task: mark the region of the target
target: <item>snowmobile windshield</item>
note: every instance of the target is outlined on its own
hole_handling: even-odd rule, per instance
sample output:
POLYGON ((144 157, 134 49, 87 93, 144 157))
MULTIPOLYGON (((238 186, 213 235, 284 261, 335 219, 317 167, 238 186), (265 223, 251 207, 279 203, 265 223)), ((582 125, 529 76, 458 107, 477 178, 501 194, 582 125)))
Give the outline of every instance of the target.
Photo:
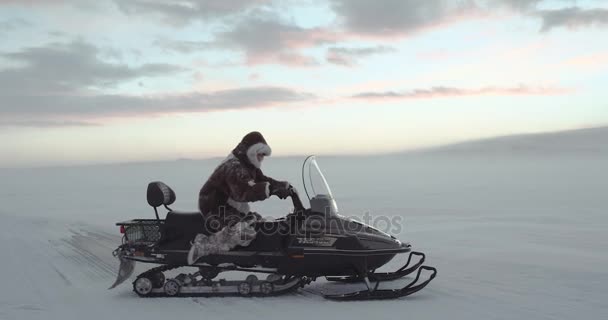
POLYGON ((333 195, 330 188, 328 183, 317 161, 316 156, 310 156, 305 162, 305 167, 303 173, 303 178, 307 194, 311 192, 309 196, 312 195, 312 197, 319 195, 324 195, 333 198, 333 195))
POLYGON ((315 156, 309 156, 304 162, 302 173, 302 177, 306 193, 311 203, 311 207, 313 211, 318 207, 317 211, 333 213, 334 214, 338 212, 338 209, 331 190, 325 176, 320 168, 315 156))

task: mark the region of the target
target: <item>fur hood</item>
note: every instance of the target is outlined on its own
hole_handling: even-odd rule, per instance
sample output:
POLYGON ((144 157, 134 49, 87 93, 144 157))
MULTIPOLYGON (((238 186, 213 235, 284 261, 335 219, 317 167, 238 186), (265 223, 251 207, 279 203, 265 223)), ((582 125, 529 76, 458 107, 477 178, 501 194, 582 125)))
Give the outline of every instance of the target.
POLYGON ((272 152, 270 147, 261 133, 254 131, 244 136, 241 142, 233 149, 232 154, 237 158, 248 165, 258 169, 261 167, 261 163, 257 160, 257 154, 263 153, 266 156, 270 156, 272 152))

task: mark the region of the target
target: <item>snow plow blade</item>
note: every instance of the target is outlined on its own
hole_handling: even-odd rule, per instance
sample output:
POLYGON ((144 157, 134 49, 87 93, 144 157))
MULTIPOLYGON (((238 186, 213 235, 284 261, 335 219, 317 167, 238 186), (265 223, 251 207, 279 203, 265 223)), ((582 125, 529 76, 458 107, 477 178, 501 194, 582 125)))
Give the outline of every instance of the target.
POLYGON ((400 289, 384 289, 378 290, 377 288, 380 281, 377 282, 374 289, 372 289, 344 294, 334 295, 324 295, 324 298, 336 301, 348 301, 371 300, 393 299, 408 296, 422 289, 432 281, 436 277, 437 271, 434 267, 427 266, 423 266, 418 269, 417 275, 414 280, 404 287, 400 289), (431 271, 432 273, 427 280, 417 284, 423 270, 431 271))
POLYGON ((122 283, 129 278, 132 274, 134 270, 135 266, 135 261, 131 260, 125 259, 122 252, 118 250, 112 253, 120 260, 120 264, 118 273, 116 281, 112 285, 109 289, 113 289, 122 283))
MULTIPOLYGON (((416 271, 425 261, 425 253, 412 251, 408 257, 406 264, 394 272, 370 273, 368 277, 370 281, 389 281, 401 278, 410 274, 416 271), (416 264, 409 266, 412 259, 412 256, 419 256, 420 260, 416 264)), ((360 282, 365 280, 358 276, 345 276, 343 277, 326 277, 326 281, 349 283, 360 282)))

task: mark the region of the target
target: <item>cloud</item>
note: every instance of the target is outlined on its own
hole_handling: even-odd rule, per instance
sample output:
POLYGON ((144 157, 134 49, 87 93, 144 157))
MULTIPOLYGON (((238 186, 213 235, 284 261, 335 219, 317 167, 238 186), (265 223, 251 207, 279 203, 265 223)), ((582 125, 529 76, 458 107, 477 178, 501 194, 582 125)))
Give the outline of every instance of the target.
MULTIPOLYGON (((235 14, 223 20, 223 29, 214 28, 213 40, 203 41, 160 39, 155 42, 156 45, 167 50, 185 54, 209 50, 230 50, 244 53, 244 63, 251 65, 258 64, 280 64, 292 66, 317 66, 321 63, 303 51, 307 49, 368 38, 384 41, 390 38, 403 37, 432 28, 464 20, 490 16, 496 10, 506 10, 528 16, 543 15, 547 26, 555 19, 549 16, 549 11, 536 11, 537 6, 544 0, 421 0, 328 0, 331 8, 336 15, 336 22, 327 26, 303 27, 286 18, 271 7, 279 2, 238 1, 232 3, 221 12, 233 13, 246 11, 247 14, 235 14)), ((357 60, 374 54, 391 52, 380 46, 375 48, 356 49, 340 48, 329 48, 325 58, 328 63, 347 66, 355 65, 357 60)), ((581 25, 589 21, 604 22, 597 13, 588 15, 575 22, 581 25)), ((194 8, 202 3, 195 4, 190 2, 168 4, 153 2, 154 6, 186 6, 194 8)), ((197 9, 193 9, 187 14, 195 14, 197 9)), ((153 3, 146 1, 146 7, 153 3)), ((289 1, 282 3, 298 3, 289 1)))
POLYGON ((177 40, 162 38, 155 40, 153 44, 167 51, 188 54, 202 51, 221 50, 237 51, 244 55, 244 63, 249 65, 260 64, 280 64, 294 66, 315 66, 321 64, 314 58, 301 53, 301 49, 312 48, 321 45, 339 41, 339 35, 324 28, 304 28, 283 19, 274 13, 268 11, 258 10, 253 14, 233 18, 222 28, 217 29, 210 41, 177 40))
POLYGON ((558 27, 566 27, 572 29, 595 25, 608 25, 608 9, 581 9, 577 7, 571 7, 555 10, 545 10, 537 11, 536 15, 542 18, 542 26, 541 31, 546 32, 558 27))
POLYGON ((0 0, 0 6, 12 6, 24 8, 41 7, 69 7, 77 9, 86 12, 98 13, 102 7, 103 3, 102 1, 94 0, 0 0))
POLYGON ((590 53, 581 55, 570 58, 562 62, 561 65, 563 67, 573 67, 578 69, 576 70, 581 70, 581 68, 589 68, 600 72, 604 69, 608 68, 608 51, 602 51, 604 52, 590 53))
POLYGON ((315 58, 311 57, 295 52, 282 52, 277 54, 271 55, 266 55, 253 57, 253 59, 249 57, 248 63, 253 64, 277 63, 290 66, 301 67, 306 67, 319 66, 320 64, 315 58))
POLYGON ((290 65, 307 66, 319 64, 313 59, 302 55, 296 50, 335 42, 339 39, 338 35, 323 28, 303 28, 285 21, 274 15, 261 13, 254 16, 248 16, 240 20, 232 27, 217 34, 213 45, 220 48, 240 50, 245 53, 247 64, 277 63, 276 62, 290 65))
POLYGON ((330 0, 333 9, 347 31, 363 35, 379 37, 400 36, 407 35, 425 28, 431 27, 451 21, 463 15, 475 12, 477 8, 474 1, 430 0, 421 1, 415 0, 377 0, 373 1, 363 0, 330 0))
POLYGON ((78 121, 61 121, 39 120, 27 120, 21 121, 17 120, 13 121, 6 121, 2 120, 0 123, 0 127, 19 127, 42 128, 47 128, 70 127, 88 127, 99 126, 99 124, 90 122, 78 121))
POLYGON ((356 60, 365 57, 373 55, 387 53, 396 52, 396 49, 391 47, 385 46, 376 46, 372 47, 351 48, 343 47, 332 47, 327 50, 326 60, 330 63, 346 66, 351 66, 356 64, 356 60))
MULTIPOLYGON (((546 0, 429 0, 422 1, 414 0, 329 0, 333 9, 345 31, 357 35, 377 38, 396 37, 403 37, 430 28, 444 25, 459 21, 492 15, 496 10, 508 10, 525 16, 540 17, 543 22, 542 31, 548 31, 556 27, 563 27, 574 28, 595 25, 603 25, 608 24, 608 9, 597 8, 593 9, 582 9, 578 7, 573 7, 549 10, 538 10, 539 5, 551 3, 546 0)), ((569 0, 562 0, 553 4, 569 3, 569 0)))
POLYGON ((200 0, 178 1, 154 0, 114 0, 120 10, 127 14, 136 16, 145 15, 156 15, 161 17, 164 21, 174 25, 183 25, 196 20, 207 20, 222 17, 241 12, 268 2, 268 0, 200 0))
POLYGON ((476 89, 466 89, 462 88, 438 86, 427 89, 416 89, 408 91, 363 92, 353 95, 352 98, 377 100, 384 99, 426 99, 448 97, 468 96, 491 95, 510 95, 514 96, 521 95, 551 95, 564 94, 571 91, 567 89, 551 87, 532 87, 524 85, 520 85, 515 87, 484 87, 476 89))
POLYGON ((0 70, 0 126, 45 127, 76 126, 91 125, 90 119, 113 116, 136 116, 182 112, 204 112, 265 107, 313 99, 313 95, 279 87, 264 87, 242 88, 209 92, 192 92, 159 96, 110 95, 101 93, 103 89, 141 78, 172 75, 184 71, 181 67, 167 64, 145 64, 134 66, 104 61, 99 56, 105 54, 107 50, 101 49, 82 41, 75 41, 67 43, 53 43, 45 46, 25 48, 15 52, 0 53, 0 57, 16 63, 13 67, 0 70))
POLYGON ((62 4, 68 1, 64 0, 0 0, 0 5, 45 5, 62 4))
POLYGON ((480 5, 486 5, 491 8, 494 7, 505 7, 516 10, 521 11, 526 11, 534 9, 538 5, 545 0, 481 0, 480 5))
POLYGON ((133 67, 123 64, 105 62, 99 57, 104 51, 83 41, 74 41, 67 43, 52 43, 45 46, 24 48, 20 51, 7 53, 0 53, 0 57, 16 62, 20 66, 0 70, 0 97, 5 95, 34 94, 34 95, 73 92, 93 88, 113 87, 125 81, 146 77, 164 76, 182 72, 182 67, 168 64, 145 64, 133 67))
MULTIPOLYGON (((608 9, 600 8, 593 8, 585 9, 575 6, 556 9, 544 10, 539 10, 537 5, 550 2, 546 0, 477 0, 479 3, 489 5, 486 9, 490 9, 494 5, 506 7, 528 16, 539 17, 542 21, 541 32, 547 32, 555 28, 562 27, 573 29, 595 25, 608 25, 608 9)), ((563 3, 576 3, 576 1, 564 0, 556 2, 556 4, 563 3)))
POLYGON ((0 107, 0 117, 4 119, 14 119, 10 121, 56 121, 68 119, 78 121, 99 117, 126 116, 137 116, 189 112, 206 112, 245 109, 275 106, 313 99, 314 95, 285 88, 275 87, 252 87, 216 91, 207 93, 199 92, 159 96, 96 95, 53 95, 5 96, 3 103, 0 107))
POLYGON ((0 32, 11 31, 31 26, 31 24, 27 21, 23 19, 19 18, 13 18, 15 19, 11 19, 0 21, 0 32))
POLYGON ((212 42, 201 41, 175 40, 162 37, 164 38, 157 38, 152 44, 163 49, 167 51, 171 51, 179 53, 188 54, 197 52, 203 50, 212 48, 213 46, 212 42))

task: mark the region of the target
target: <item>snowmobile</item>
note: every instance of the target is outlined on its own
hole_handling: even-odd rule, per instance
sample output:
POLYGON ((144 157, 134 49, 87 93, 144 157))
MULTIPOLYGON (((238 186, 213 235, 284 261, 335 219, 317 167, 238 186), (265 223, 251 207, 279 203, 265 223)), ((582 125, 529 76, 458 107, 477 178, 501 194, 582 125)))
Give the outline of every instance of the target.
POLYGON ((293 203, 293 211, 286 216, 272 221, 255 222, 256 237, 247 247, 238 246, 228 251, 204 256, 189 265, 187 256, 193 240, 199 234, 208 234, 212 233, 201 212, 185 212, 174 210, 169 207, 176 199, 175 192, 162 182, 153 182, 148 185, 147 196, 148 203, 154 208, 156 219, 138 219, 116 223, 124 237, 122 243, 113 253, 120 261, 119 274, 111 289, 128 279, 134 271, 135 261, 160 265, 136 276, 132 289, 141 297, 158 296, 274 296, 294 291, 322 277, 335 282, 364 282, 368 290, 340 294, 322 295, 328 299, 341 301, 354 300, 391 299, 410 295, 424 288, 435 278, 437 271, 434 267, 424 266, 425 254, 411 250, 411 245, 368 225, 346 217, 338 213, 338 207, 327 182, 314 156, 309 156, 302 165, 302 181, 311 208, 305 208, 295 188, 290 187, 290 197, 293 203), (398 254, 408 254, 407 263, 394 272, 375 272, 398 254), (239 271, 268 275, 263 280, 252 274, 241 281, 216 279, 220 273, 226 271, 239 271), (415 273, 415 279, 400 289, 379 289, 379 284, 384 281, 394 280, 415 273), (183 267, 196 268, 194 273, 182 273, 172 278, 167 279, 164 272, 183 267), (168 210, 165 219, 160 219, 158 209, 161 205, 168 210), (425 281, 419 281, 423 272, 428 275, 425 281), (310 186, 312 197, 308 194, 310 186))

